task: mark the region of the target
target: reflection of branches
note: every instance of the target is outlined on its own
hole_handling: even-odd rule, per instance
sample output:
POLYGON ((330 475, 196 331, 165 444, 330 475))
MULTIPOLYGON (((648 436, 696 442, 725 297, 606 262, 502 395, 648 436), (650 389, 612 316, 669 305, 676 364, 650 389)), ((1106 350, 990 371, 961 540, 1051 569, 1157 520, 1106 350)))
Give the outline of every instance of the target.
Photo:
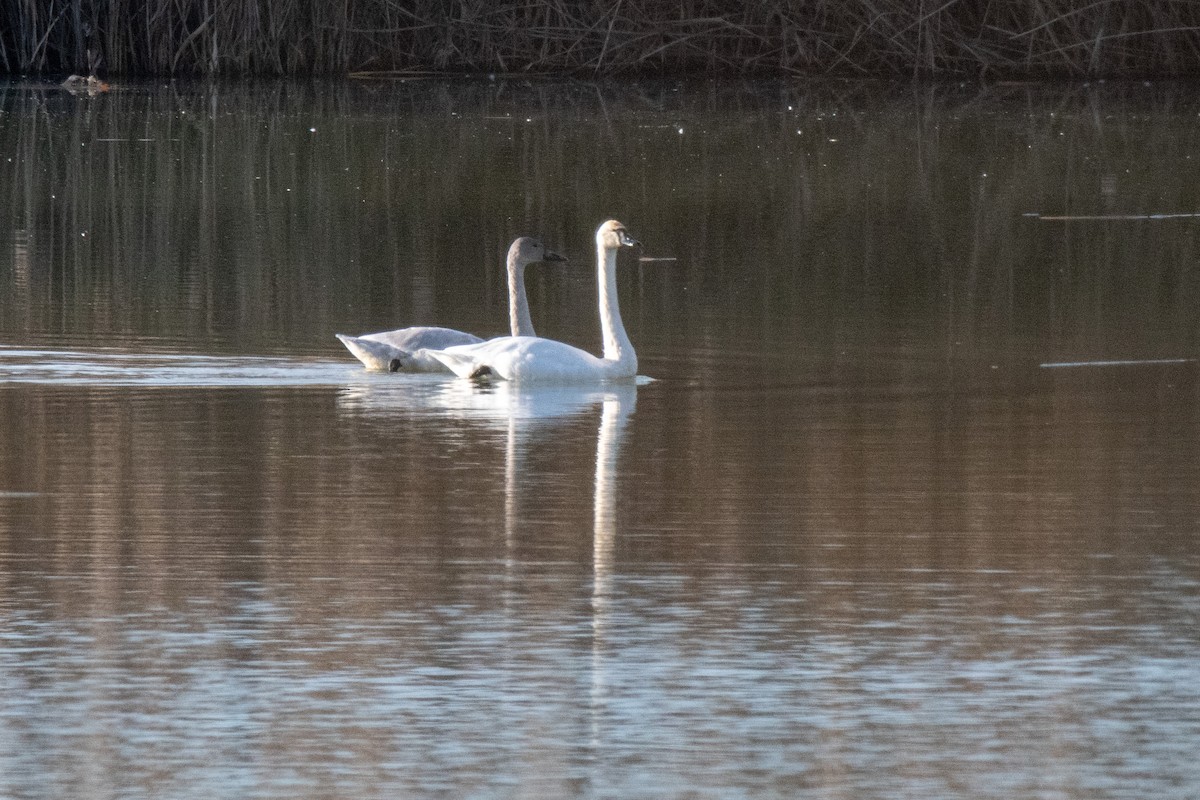
MULTIPOLYGON (((1083 229, 1074 221, 1053 229, 1021 215, 1138 215, 1197 211, 1191 185, 1177 168, 1195 150, 1197 134, 1170 124, 1200 111, 1187 94, 1123 84, 1050 90, 1031 86, 959 87, 840 81, 771 83, 559 82, 529 80, 265 85, 249 88, 168 88, 76 99, 50 86, 4 94, 0 186, 12 229, 25 231, 26 291, 48 300, 20 313, 36 331, 63 327, 43 314, 79 314, 71 324, 88 329, 278 341, 280 333, 325 343, 335 326, 446 323, 488 334, 503 316, 502 250, 514 235, 536 232, 576 257, 589 251, 581 233, 609 214, 619 214, 677 266, 639 272, 640 292, 629 313, 645 322, 687 312, 697 340, 725 340, 696 314, 721 297, 757 310, 743 324, 765 327, 745 338, 823 336, 829 315, 869 326, 895 313, 927 314, 944 322, 948 341, 969 341, 980 328, 1093 327, 1107 314, 1152 318, 1186 331, 1200 291, 1188 270, 1191 237, 1162 234, 1194 223, 1181 219, 1083 229)), ((593 326, 573 326, 588 305, 589 280, 569 272, 533 275, 530 287, 550 329, 589 347, 593 326)), ((0 308, 17 301, 0 291, 0 308)))

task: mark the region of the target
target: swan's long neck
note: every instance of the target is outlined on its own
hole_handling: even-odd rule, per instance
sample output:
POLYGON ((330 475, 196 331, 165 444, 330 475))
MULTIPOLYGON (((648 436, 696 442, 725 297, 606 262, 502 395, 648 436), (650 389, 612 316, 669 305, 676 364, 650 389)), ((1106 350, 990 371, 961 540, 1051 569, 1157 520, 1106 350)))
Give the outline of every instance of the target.
POLYGON ((606 246, 602 241, 598 241, 598 282, 600 319, 603 339, 605 360, 629 367, 630 376, 636 372, 637 361, 635 351, 623 325, 618 305, 616 268, 617 264, 617 250, 606 246))
POLYGON ((525 264, 519 262, 516 252, 510 252, 507 263, 509 296, 510 330, 512 336, 535 336, 526 293, 524 275, 525 264))

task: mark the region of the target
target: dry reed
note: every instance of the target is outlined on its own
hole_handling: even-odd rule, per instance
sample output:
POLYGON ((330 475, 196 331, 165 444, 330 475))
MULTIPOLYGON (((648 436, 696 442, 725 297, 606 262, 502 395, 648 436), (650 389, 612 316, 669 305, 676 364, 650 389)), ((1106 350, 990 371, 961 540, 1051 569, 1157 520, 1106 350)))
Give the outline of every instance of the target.
POLYGON ((767 74, 971 75, 1033 77, 1185 75, 1196 71, 1200 58, 1200 5, 1193 0, 1094 0, 1012 0, 984 3, 967 0, 653 0, 365 0, 335 3, 317 0, 0 0, 0 72, 100 72, 114 75, 325 74, 427 70, 454 72, 654 73, 767 74))

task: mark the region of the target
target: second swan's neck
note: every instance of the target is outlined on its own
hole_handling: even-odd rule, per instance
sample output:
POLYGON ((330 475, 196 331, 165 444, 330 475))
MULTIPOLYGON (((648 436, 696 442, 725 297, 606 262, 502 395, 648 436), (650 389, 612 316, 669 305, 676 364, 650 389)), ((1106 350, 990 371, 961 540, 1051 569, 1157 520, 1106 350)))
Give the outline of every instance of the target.
POLYGON ((598 281, 600 318, 604 349, 604 360, 623 365, 628 365, 630 374, 636 373, 637 360, 635 352, 623 325, 618 305, 616 268, 617 264, 617 251, 598 242, 598 281))
POLYGON ((515 253, 510 253, 507 262, 510 321, 510 331, 512 336, 535 336, 526 293, 524 277, 524 264, 519 263, 515 253))

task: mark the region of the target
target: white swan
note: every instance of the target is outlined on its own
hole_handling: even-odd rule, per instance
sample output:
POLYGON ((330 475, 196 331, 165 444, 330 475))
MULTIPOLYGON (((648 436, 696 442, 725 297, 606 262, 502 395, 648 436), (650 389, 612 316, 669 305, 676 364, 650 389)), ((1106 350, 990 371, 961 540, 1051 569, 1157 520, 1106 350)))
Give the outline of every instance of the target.
POLYGON ((634 378, 637 371, 637 356, 622 323, 618 305, 616 274, 617 250, 638 245, 619 221, 609 220, 601 225, 596 233, 600 321, 604 345, 603 359, 559 341, 527 336, 503 337, 480 343, 457 346, 424 353, 443 363, 458 376, 471 378, 486 377, 512 381, 567 384, 575 384, 634 378))
MULTIPOLYGON (((367 369, 380 371, 427 372, 444 372, 448 369, 438 360, 417 353, 422 350, 433 350, 459 345, 483 342, 482 338, 465 332, 439 327, 416 326, 396 330, 362 335, 355 337, 342 334, 335 334, 353 355, 360 360, 367 369)), ((562 262, 568 259, 546 249, 539 240, 529 237, 520 237, 511 244, 507 257, 510 325, 512 336, 535 336, 526 294, 524 272, 528 264, 539 262, 562 262)))

